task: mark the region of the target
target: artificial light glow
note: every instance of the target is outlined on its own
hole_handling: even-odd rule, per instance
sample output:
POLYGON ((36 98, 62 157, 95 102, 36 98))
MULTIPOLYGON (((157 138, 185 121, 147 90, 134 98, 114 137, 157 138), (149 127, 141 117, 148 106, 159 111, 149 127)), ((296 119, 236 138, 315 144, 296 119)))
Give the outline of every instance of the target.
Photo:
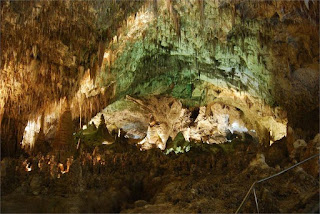
POLYGON ((232 133, 235 131, 240 133, 247 132, 248 132, 248 129, 246 127, 239 125, 239 123, 237 122, 236 122, 232 123, 232 124, 229 130, 230 130, 231 134, 232 133))
POLYGON ((34 148, 34 145, 36 138, 40 131, 41 128, 44 134, 48 134, 53 128, 53 126, 54 122, 58 119, 60 115, 62 110, 62 106, 65 106, 66 102, 67 101, 63 98, 58 102, 52 104, 52 105, 48 106, 47 110, 45 111, 43 127, 41 127, 41 122, 42 114, 39 113, 35 118, 36 119, 30 119, 27 124, 25 128, 22 141, 20 143, 24 149, 28 150, 34 148))
POLYGON ((108 145, 112 144, 112 142, 104 141, 101 143, 104 145, 108 145))
POLYGON ((39 133, 41 124, 41 116, 40 116, 35 120, 28 121, 27 125, 25 128, 25 129, 22 142, 22 147, 25 148, 33 148, 36 139, 36 135, 39 133))
POLYGON ((32 171, 32 168, 29 162, 26 166, 26 171, 28 172, 32 171))
POLYGON ((106 59, 109 58, 109 54, 110 56, 109 52, 105 52, 104 55, 105 60, 106 59))

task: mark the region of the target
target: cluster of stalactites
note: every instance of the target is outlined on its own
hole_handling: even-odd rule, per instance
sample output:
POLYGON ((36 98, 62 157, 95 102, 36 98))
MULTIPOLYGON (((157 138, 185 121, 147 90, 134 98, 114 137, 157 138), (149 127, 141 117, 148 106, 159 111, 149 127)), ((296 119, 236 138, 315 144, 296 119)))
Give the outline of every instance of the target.
POLYGON ((140 7, 143 2, 105 1, 32 1, 20 2, 4 1, 1 5, 2 23, 1 28, 1 39, 0 104, 0 120, 4 114, 8 117, 24 117, 28 119, 38 114, 46 107, 65 96, 69 98, 73 96, 84 73, 89 70, 91 79, 95 80, 95 76, 101 66, 104 57, 105 45, 117 31, 120 22, 140 7), (106 24, 105 20, 113 20, 106 24))

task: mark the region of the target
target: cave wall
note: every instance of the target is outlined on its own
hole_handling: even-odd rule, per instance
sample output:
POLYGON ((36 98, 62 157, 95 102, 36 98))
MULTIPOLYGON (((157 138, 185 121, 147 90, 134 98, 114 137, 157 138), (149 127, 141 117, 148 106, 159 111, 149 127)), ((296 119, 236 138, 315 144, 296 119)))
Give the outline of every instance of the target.
MULTIPOLYGON (((8 145, 11 140, 6 136, 16 136, 14 129, 8 129, 10 120, 23 121, 17 125, 17 129, 24 131, 27 121, 31 121, 48 111, 63 99, 71 100, 78 90, 83 77, 87 72, 93 78, 100 67, 105 45, 117 33, 117 29, 122 20, 140 7, 142 2, 106 1, 1 1, 1 54, 0 87, 0 126, 1 144, 8 145)), ((20 136, 14 141, 22 141, 20 136)))

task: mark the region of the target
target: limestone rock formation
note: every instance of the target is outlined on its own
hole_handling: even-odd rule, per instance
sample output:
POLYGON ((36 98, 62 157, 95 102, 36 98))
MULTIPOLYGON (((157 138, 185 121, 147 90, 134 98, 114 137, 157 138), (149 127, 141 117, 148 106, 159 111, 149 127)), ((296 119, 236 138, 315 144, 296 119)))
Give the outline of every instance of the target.
POLYGON ((75 1, 66 0, 44 1, 31 0, 23 1, 1 0, 0 5, 1 20, 0 99, 1 190, 1 212, 71 213, 84 212, 142 212, 231 213, 237 209, 252 183, 273 175, 272 179, 255 186, 254 193, 258 200, 250 196, 240 211, 250 213, 256 210, 263 213, 319 212, 319 123, 319 1, 313 0, 159 0, 119 1, 115 0, 75 1), (311 157, 312 159, 300 165, 294 165, 311 157))
POLYGON ((105 140, 111 143, 114 142, 114 139, 110 134, 106 126, 105 120, 103 114, 101 114, 100 123, 97 130, 97 134, 102 136, 105 140))
POLYGON ((74 151, 76 146, 74 142, 73 135, 73 126, 71 113, 70 109, 67 108, 61 116, 60 120, 59 121, 58 127, 53 145, 53 150, 57 152, 60 155, 74 151))

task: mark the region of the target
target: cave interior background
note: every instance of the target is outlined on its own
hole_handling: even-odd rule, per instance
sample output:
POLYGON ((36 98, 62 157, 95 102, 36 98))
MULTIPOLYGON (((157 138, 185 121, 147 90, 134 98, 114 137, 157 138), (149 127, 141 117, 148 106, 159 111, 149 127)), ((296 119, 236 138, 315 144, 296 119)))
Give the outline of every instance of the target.
MULTIPOLYGON (((307 0, 299 1, 195 0, 153 0, 121 1, 109 0, 105 1, 1 1, 0 129, 1 145, 1 191, 6 209, 10 211, 10 202, 23 193, 25 200, 33 201, 35 195, 49 195, 48 203, 52 203, 52 195, 72 195, 72 206, 60 201, 61 205, 55 210, 50 206, 39 208, 41 212, 84 212, 118 212, 125 209, 129 212, 153 211, 182 212, 196 212, 200 210, 208 212, 232 212, 240 202, 229 204, 227 200, 232 200, 231 193, 241 199, 247 187, 240 183, 250 174, 248 180, 253 181, 276 172, 319 152, 319 1, 307 0), (216 184, 223 180, 228 193, 220 192, 218 186, 205 188, 210 177, 216 184), (91 202, 90 206, 84 208, 81 201, 89 199, 74 196, 82 192, 87 192, 91 202), (193 197, 182 198, 179 194, 190 187, 193 197), (209 207, 209 198, 224 198, 209 207), (74 184, 75 189, 63 188, 62 180, 67 184, 74 184), (103 197, 114 198, 113 202, 103 201, 103 197), (118 180, 134 183, 129 187, 118 180), (103 188, 105 192, 95 192, 96 188, 103 188), (233 174, 238 174, 239 180, 233 178, 233 174), (180 192, 173 189, 177 185, 180 192), (232 184, 241 186, 236 189, 232 184), (111 183, 103 186, 103 182, 111 183)), ((261 207, 267 212, 311 211, 317 199, 317 191, 312 189, 320 185, 315 179, 319 178, 318 159, 302 165, 303 172, 292 172, 291 177, 297 180, 287 184, 289 190, 283 193, 277 188, 271 190, 265 187, 257 192, 263 203, 275 205, 261 207), (287 205, 292 198, 292 192, 301 196, 292 206, 287 205), (301 188, 304 181, 309 188, 301 188), (299 190, 291 190, 295 184, 299 190)), ((254 208, 254 201, 249 202, 245 208, 250 213, 254 208)))

